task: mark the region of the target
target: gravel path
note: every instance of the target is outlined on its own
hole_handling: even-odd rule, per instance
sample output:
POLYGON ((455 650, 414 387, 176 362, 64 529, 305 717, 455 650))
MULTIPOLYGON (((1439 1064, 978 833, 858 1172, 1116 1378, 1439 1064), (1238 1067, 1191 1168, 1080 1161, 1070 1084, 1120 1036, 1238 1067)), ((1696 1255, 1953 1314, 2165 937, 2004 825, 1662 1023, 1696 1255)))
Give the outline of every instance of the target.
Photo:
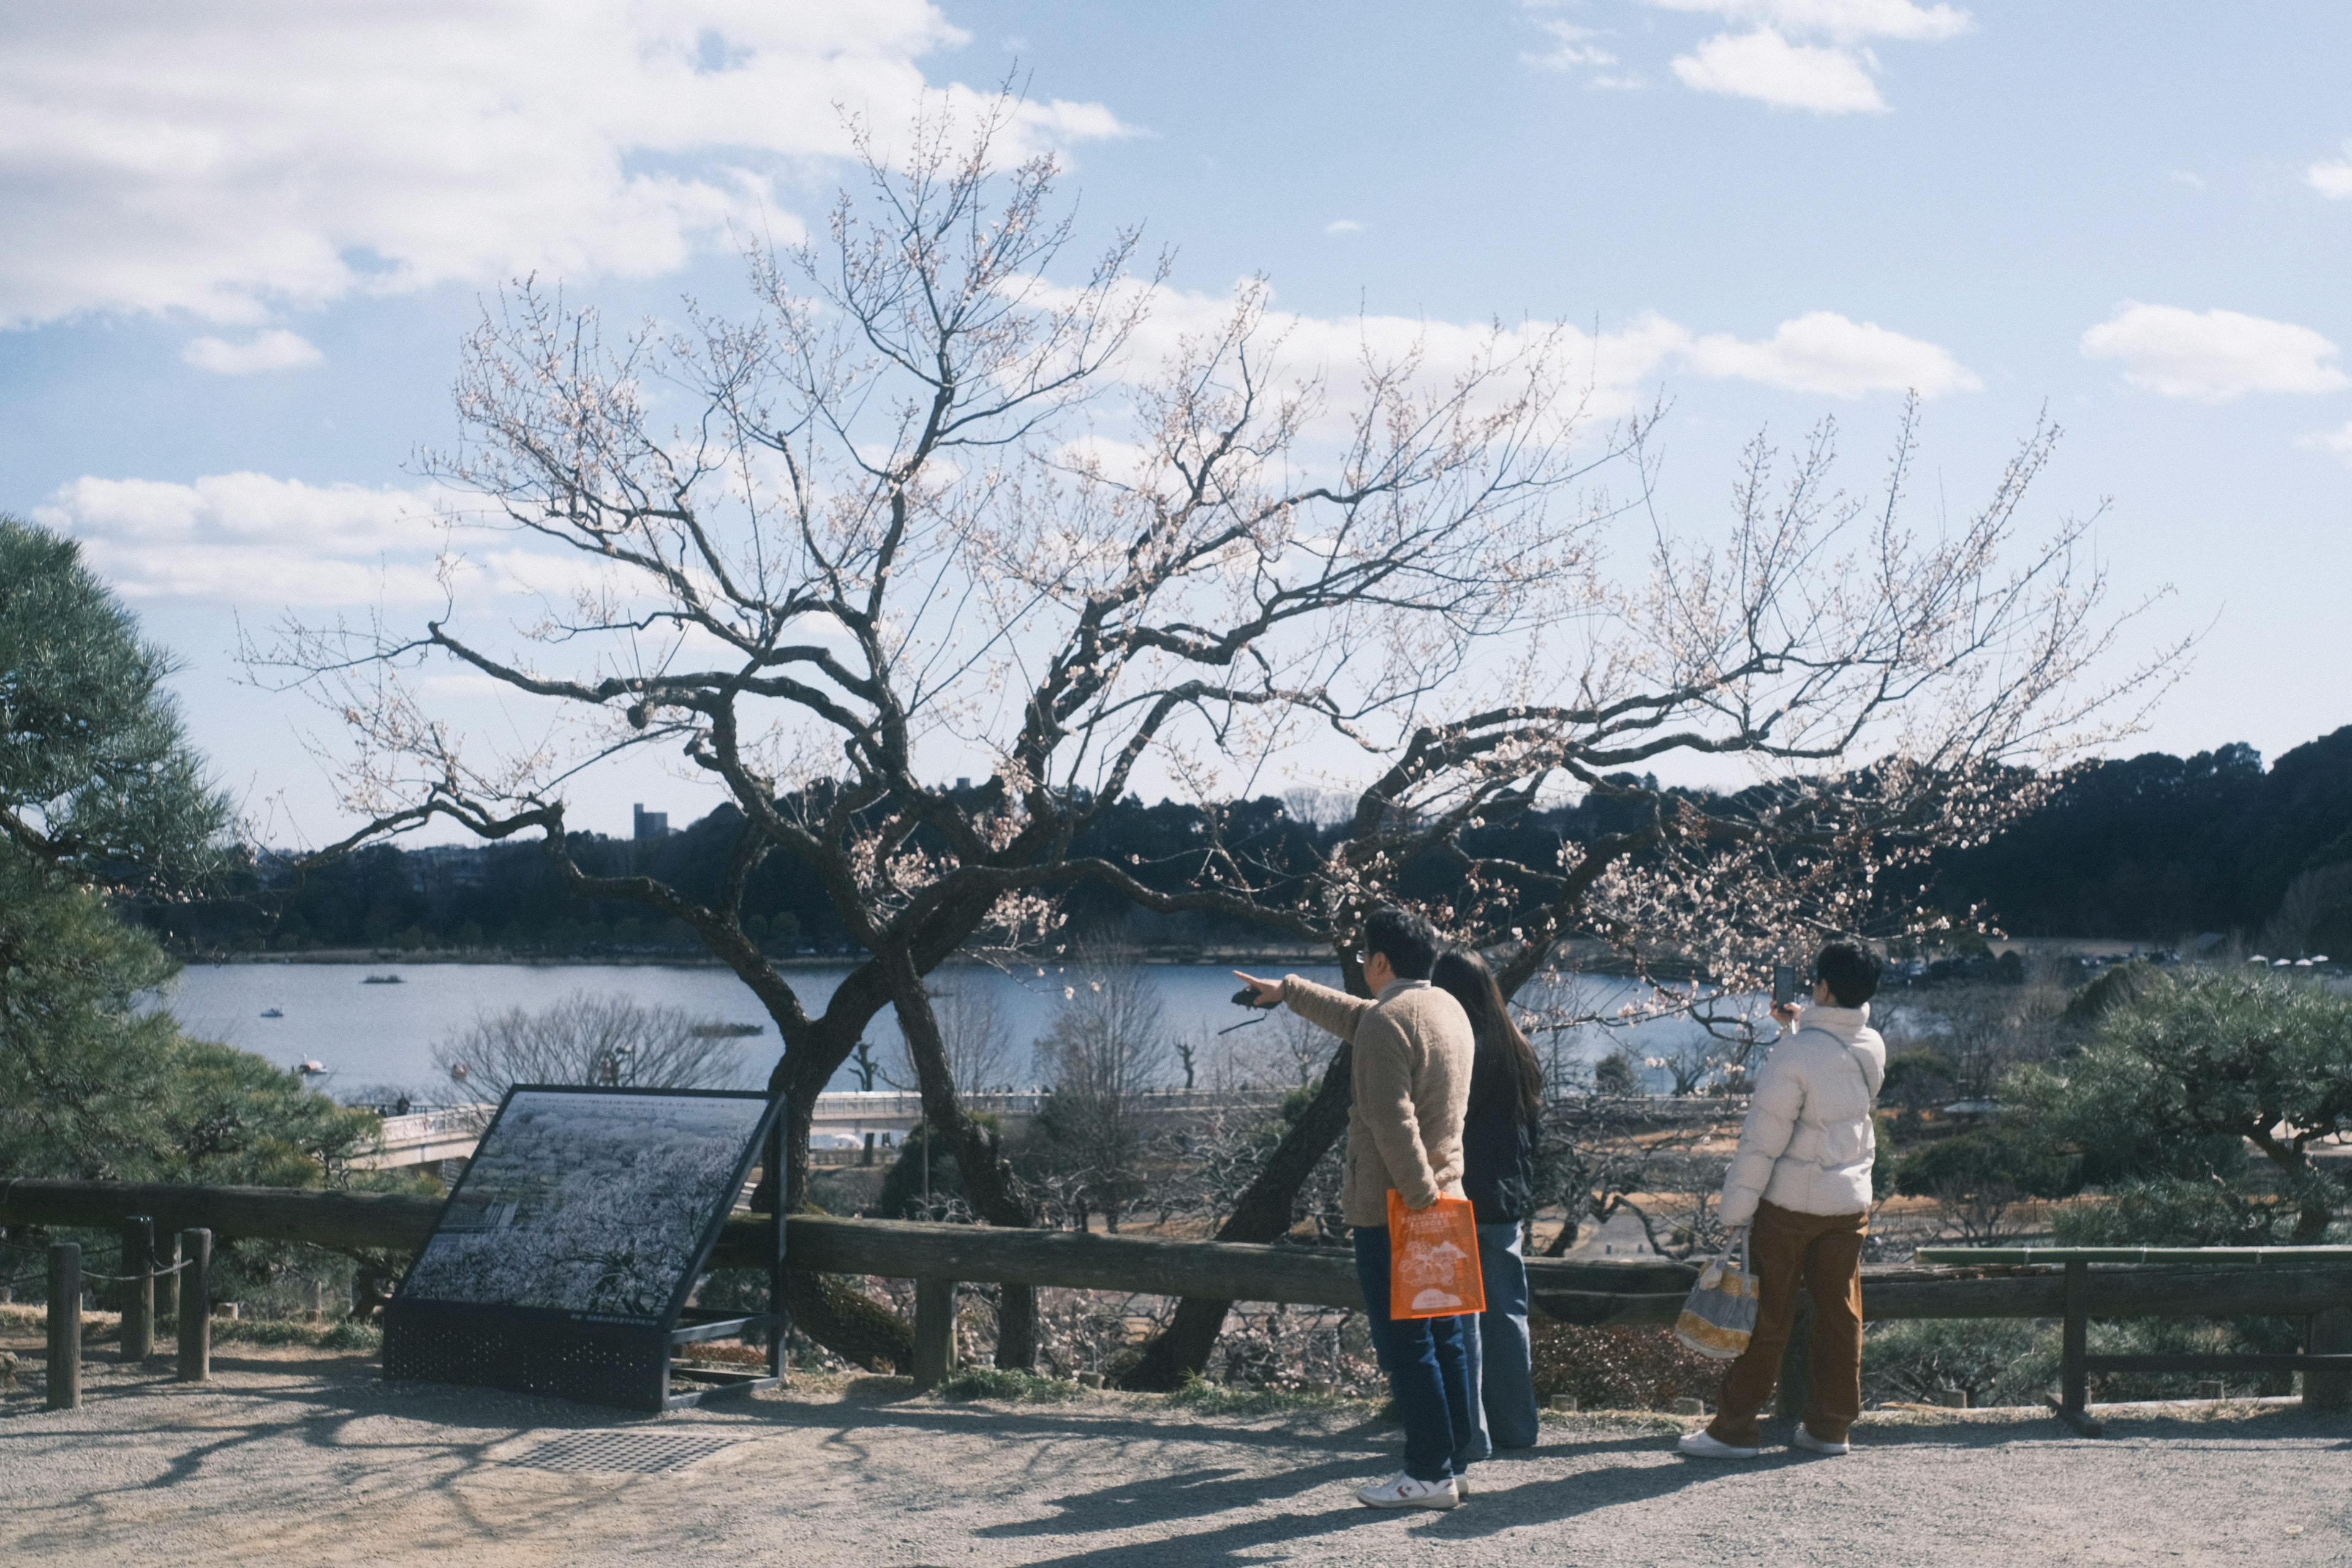
POLYGON ((1480 1466, 1475 1500, 1449 1514, 1381 1515, 1355 1505, 1349 1489, 1393 1466, 1399 1435, 1354 1408, 1253 1420, 1201 1415, 1147 1397, 1097 1394, 1062 1405, 961 1404, 911 1395, 891 1379, 791 1392, 651 1420, 479 1390, 384 1384, 364 1361, 228 1348, 209 1387, 174 1384, 162 1361, 142 1370, 92 1362, 81 1411, 47 1414, 30 1392, 0 1402, 0 1563, 104 1565, 463 1563, 467 1568, 584 1564, 1185 1564, 1339 1562, 1360 1568, 1444 1563, 1835 1564, 2262 1563, 2265 1568, 2352 1563, 2352 1423, 2271 1405, 2109 1412, 2108 1438, 2084 1441, 2025 1411, 1865 1417, 1851 1458, 1799 1460, 1776 1450, 1748 1467, 1685 1462, 1670 1452, 1675 1424, 1653 1417, 1587 1417, 1552 1424, 1532 1456, 1480 1466))

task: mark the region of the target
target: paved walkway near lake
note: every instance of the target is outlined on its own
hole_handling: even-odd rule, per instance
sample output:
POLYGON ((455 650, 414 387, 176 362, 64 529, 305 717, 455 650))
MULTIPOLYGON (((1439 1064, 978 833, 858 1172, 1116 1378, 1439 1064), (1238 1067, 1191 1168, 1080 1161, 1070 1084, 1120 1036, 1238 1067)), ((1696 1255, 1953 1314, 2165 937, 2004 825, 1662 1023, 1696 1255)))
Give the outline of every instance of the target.
POLYGON ((1852 1458, 1803 1460, 1778 1452, 1743 1468, 1688 1462, 1670 1452, 1674 1423, 1640 1415, 1548 1421, 1544 1446, 1528 1457, 1479 1466, 1475 1500, 1450 1514, 1381 1515, 1356 1505, 1349 1489, 1392 1465, 1400 1437, 1354 1406, 1254 1419, 1206 1415, 1144 1396, 1096 1394, 1065 1404, 964 1404, 913 1395, 893 1379, 771 1395, 654 1419, 477 1390, 384 1384, 368 1362, 228 1346, 211 1386, 174 1384, 163 1361, 135 1371, 93 1360, 81 1411, 47 1414, 26 1393, 0 1403, 0 1561, 12 1564, 465 1564, 468 1568, 627 1564, 824 1565, 1343 1563, 1397 1568, 1423 1563, 1857 1564, 2262 1563, 2268 1568, 2352 1563, 2352 1422, 2272 1405, 2111 1412, 2106 1439, 2084 1440, 2026 1411, 1864 1417, 1852 1458))

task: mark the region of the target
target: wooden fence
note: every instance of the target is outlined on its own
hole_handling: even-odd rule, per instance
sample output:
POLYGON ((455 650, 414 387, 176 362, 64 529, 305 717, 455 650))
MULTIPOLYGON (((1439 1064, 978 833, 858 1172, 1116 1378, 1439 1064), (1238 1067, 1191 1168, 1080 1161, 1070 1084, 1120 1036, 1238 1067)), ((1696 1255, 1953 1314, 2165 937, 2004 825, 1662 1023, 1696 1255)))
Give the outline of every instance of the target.
MULTIPOLYGON (((918 1280, 917 1381, 935 1384, 952 1365, 954 1283, 989 1282, 1342 1308, 1362 1304, 1351 1256, 1339 1249, 810 1216, 789 1219, 786 1257, 795 1269, 918 1280)), ((2030 1261, 1864 1267, 1863 1288, 1866 1319, 2299 1317, 2308 1324, 2306 1357, 2329 1357, 2305 1368, 2306 1405, 2333 1410, 2352 1405, 2352 1249, 2295 1249, 2256 1267, 2215 1268, 2179 1258, 2079 1270, 2030 1261)), ((0 1224, 115 1227, 130 1215, 151 1216, 160 1236, 203 1226, 217 1237, 287 1239, 342 1250, 414 1251, 431 1231, 441 1205, 433 1197, 327 1191, 19 1180, 0 1184, 0 1224)), ((1672 1324, 1696 1269, 1665 1258, 1528 1259, 1532 1299, 1545 1312, 1573 1324, 1672 1324)), ((714 1266, 765 1267, 768 1221, 739 1214, 720 1239, 714 1266)))

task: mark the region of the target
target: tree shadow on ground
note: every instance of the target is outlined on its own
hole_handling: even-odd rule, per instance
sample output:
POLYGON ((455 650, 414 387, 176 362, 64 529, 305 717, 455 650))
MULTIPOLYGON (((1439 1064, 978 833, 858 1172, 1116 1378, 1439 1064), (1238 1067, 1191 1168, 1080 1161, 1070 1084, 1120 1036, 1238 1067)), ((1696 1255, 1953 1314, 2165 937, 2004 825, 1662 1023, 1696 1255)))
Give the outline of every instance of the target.
POLYGON ((2307 1413, 2298 1408, 2270 1408, 2198 1415, 2128 1410, 2103 1410, 2094 1405, 2091 1413, 2104 1427, 2105 1436, 2088 1439, 2074 1433, 2054 1413, 2022 1411, 1995 1418, 1961 1416, 1911 1425, 1870 1423, 1857 1427, 1852 1437, 1857 1450, 1878 1447, 1928 1446, 1961 1448, 1985 1447, 2020 1442, 2106 1443, 2132 1440, 2210 1446, 2335 1437, 2352 1445, 2352 1415, 2307 1413))
MULTIPOLYGON (((1270 1550, 1342 1531, 1417 1522, 1417 1532, 1436 1539, 1468 1539, 1532 1523, 1557 1522, 1582 1512, 1654 1499, 1715 1478, 1686 1463, 1655 1463, 1580 1473, 1567 1478, 1497 1489, 1488 1479, 1470 1503, 1446 1513, 1375 1511, 1343 1491, 1335 1506, 1307 1506, 1305 1494, 1338 1484, 1358 1484, 1376 1479, 1360 1462, 1329 1462, 1298 1467, 1273 1474, 1217 1468, 1131 1482, 1053 1499, 1054 1517, 981 1528, 976 1538, 1033 1541, 1157 1527, 1162 1530, 1296 1497, 1301 1508, 1232 1520, 1198 1531, 1125 1543, 1090 1545, 1058 1557, 1026 1556, 1032 1565, 1156 1563, 1260 1563, 1270 1550)), ((1655 1450, 1654 1437, 1575 1446, 1580 1452, 1655 1450)), ((1474 1483, 1511 1468, 1488 1465, 1473 1469, 1474 1483)))

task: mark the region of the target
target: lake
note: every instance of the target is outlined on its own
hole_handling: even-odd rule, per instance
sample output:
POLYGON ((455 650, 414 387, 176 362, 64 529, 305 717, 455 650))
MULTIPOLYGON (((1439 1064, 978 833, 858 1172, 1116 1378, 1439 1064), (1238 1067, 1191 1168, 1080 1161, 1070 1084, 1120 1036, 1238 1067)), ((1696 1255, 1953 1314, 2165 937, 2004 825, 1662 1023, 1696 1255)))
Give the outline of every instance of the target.
MULTIPOLYGON (((321 1086, 340 1098, 372 1097, 380 1089, 429 1102, 451 1099, 451 1089, 432 1065, 432 1047, 464 1031, 479 1015, 514 1008, 541 1009, 577 991, 622 994, 645 1005, 674 1006, 711 1021, 761 1025, 764 1033, 743 1040, 736 1087, 762 1086, 782 1044, 753 994, 731 972, 713 966, 379 963, 270 963, 188 964, 158 998, 191 1034, 250 1050, 287 1068, 315 1059, 329 1069, 321 1086), (363 984, 370 973, 399 973, 400 984, 363 984)), ((1138 979, 1156 993, 1160 1018, 1169 1037, 1206 1038, 1212 1052, 1234 1053, 1248 1068, 1275 1048, 1273 1026, 1258 1023, 1218 1037, 1245 1016, 1229 1001, 1237 985, 1228 967, 1204 964, 1136 965, 1138 979)), ((1036 1082, 1032 1044, 1050 1029, 1068 987, 1087 983, 1079 971, 1049 964, 1010 973, 977 964, 942 969, 933 983, 977 987, 993 1005, 1012 1043, 1016 1082, 1036 1082)), ((844 967, 793 969, 786 975, 814 1016, 850 971, 844 967)), ((908 1081, 894 1016, 886 1008, 866 1034, 888 1073, 908 1081)), ((1622 1037, 1589 1029, 1563 1045, 1564 1060, 1589 1060, 1609 1053, 1622 1037)), ((1580 984, 1610 1003, 1636 992, 1630 981, 1589 976, 1580 984)), ((1679 1022, 1645 1025, 1639 1032, 1645 1047, 1664 1034, 1687 1035, 1692 1027, 1679 1022)), ((1328 984, 1339 983, 1336 967, 1296 971, 1328 984)), ((856 1089, 856 1078, 846 1067, 830 1087, 856 1089)), ((1166 1071, 1171 1082, 1182 1081, 1171 1058, 1166 1071)))

